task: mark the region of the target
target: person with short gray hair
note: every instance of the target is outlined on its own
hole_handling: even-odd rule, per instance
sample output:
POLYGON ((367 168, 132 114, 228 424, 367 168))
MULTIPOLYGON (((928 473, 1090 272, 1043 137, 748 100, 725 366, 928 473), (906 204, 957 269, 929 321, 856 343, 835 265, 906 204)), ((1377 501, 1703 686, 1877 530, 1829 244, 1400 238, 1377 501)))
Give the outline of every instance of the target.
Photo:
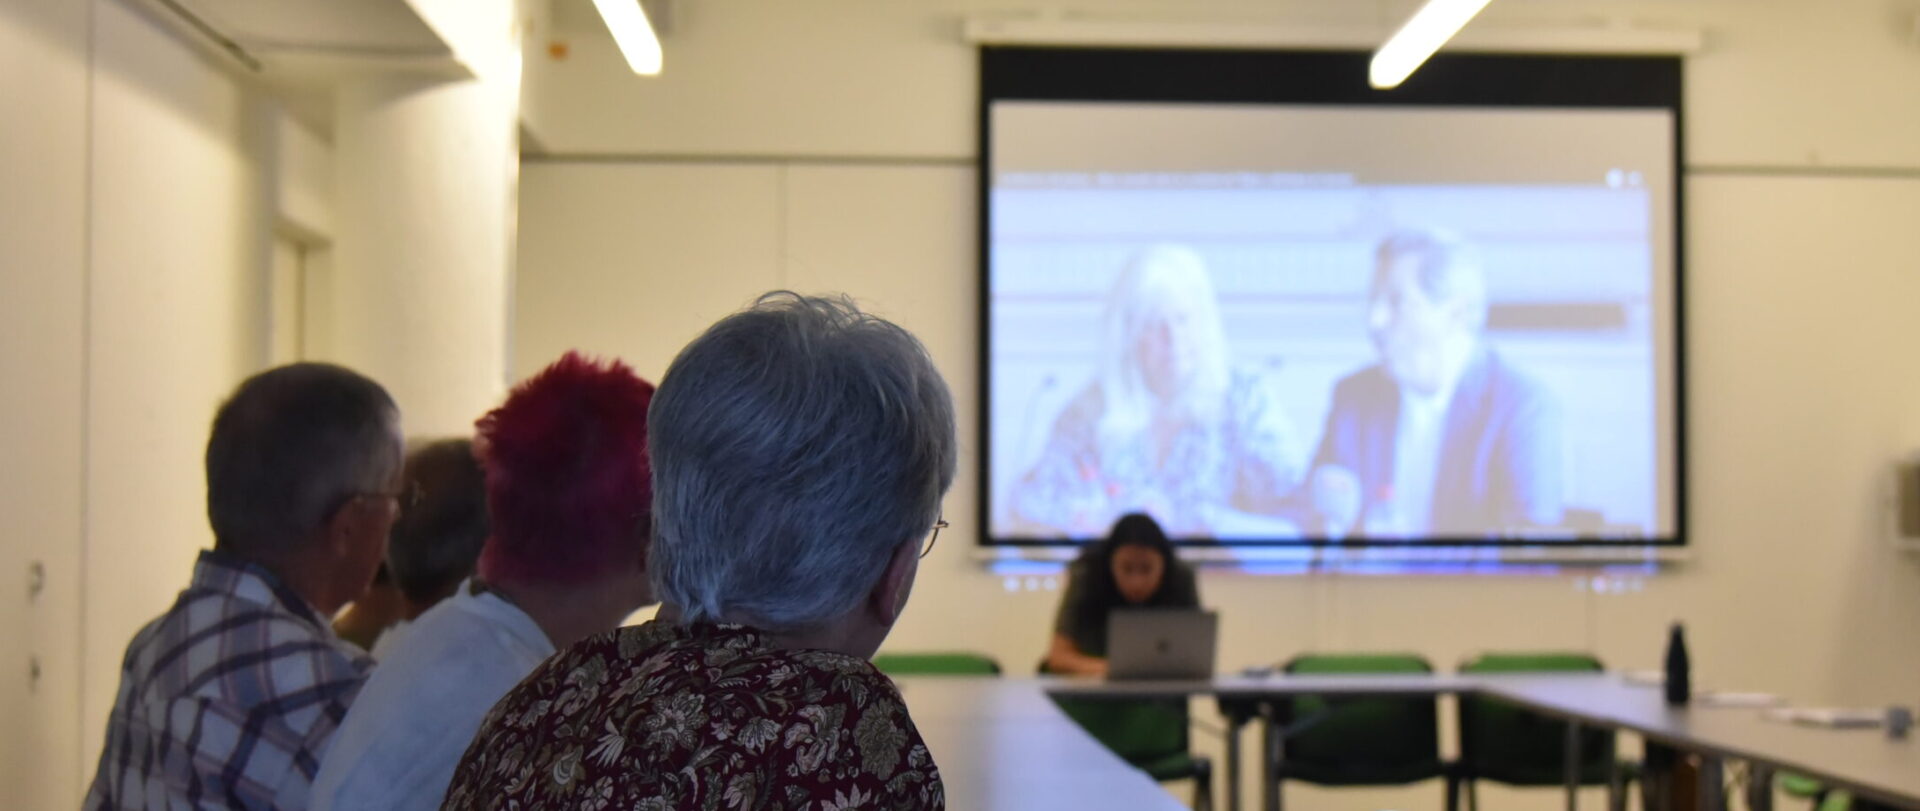
POLYGON ((270 369, 244 381, 215 417, 205 455, 208 511, 215 548, 200 555, 190 584, 170 610, 141 630, 129 645, 102 755, 84 807, 92 811, 156 807, 305 809, 320 758, 366 679, 372 661, 332 632, 326 619, 368 586, 384 552, 389 531, 398 515, 402 445, 398 411, 384 388, 337 365, 302 363, 270 369))
POLYGON ((833 299, 773 295, 755 308, 722 321, 683 351, 673 366, 690 370, 677 387, 664 383, 653 408, 656 502, 653 576, 660 599, 683 610, 686 621, 730 621, 781 631, 811 628, 848 612, 872 586, 848 573, 878 573, 903 542, 923 536, 939 516, 940 500, 954 479, 956 456, 951 395, 918 341, 898 327, 833 299))
POLYGON ((654 530, 649 570, 663 606, 659 620, 580 642, 549 659, 496 706, 459 767, 445 809, 534 805, 571 785, 593 786, 595 800, 616 807, 872 807, 931 810, 945 806, 941 778, 894 685, 869 662, 905 607, 919 563, 943 525, 939 506, 955 475, 957 453, 952 397, 925 349, 910 333, 847 300, 777 292, 714 325, 681 352, 663 377, 648 416, 655 479, 654 530))

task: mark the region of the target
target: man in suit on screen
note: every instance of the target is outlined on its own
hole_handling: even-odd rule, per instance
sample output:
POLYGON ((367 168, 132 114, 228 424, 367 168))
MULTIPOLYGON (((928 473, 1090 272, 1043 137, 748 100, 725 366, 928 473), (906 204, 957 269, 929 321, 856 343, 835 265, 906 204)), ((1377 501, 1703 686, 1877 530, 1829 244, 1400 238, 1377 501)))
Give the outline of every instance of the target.
POLYGON ((1393 233, 1378 246, 1368 312, 1370 336, 1381 360, 1337 382, 1309 484, 1318 525, 1327 536, 1390 539, 1511 537, 1549 533, 1562 523, 1562 438, 1557 403, 1547 387, 1506 360, 1483 339, 1488 309, 1485 275, 1475 251, 1456 236, 1436 229, 1393 233))

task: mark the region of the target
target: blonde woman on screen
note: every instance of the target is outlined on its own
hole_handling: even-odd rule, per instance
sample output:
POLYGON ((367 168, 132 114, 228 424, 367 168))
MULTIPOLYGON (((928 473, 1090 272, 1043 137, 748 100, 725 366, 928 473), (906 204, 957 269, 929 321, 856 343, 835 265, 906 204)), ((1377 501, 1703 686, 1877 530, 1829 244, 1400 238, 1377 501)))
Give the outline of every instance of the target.
POLYGON ((1117 516, 1136 511, 1152 514, 1176 537, 1291 534, 1292 526, 1279 519, 1284 500, 1300 481, 1298 437, 1259 374, 1232 368, 1213 286, 1203 259, 1191 248, 1158 244, 1136 253, 1116 281, 1105 308, 1101 356, 1095 377, 1060 413, 1038 461, 1016 486, 1012 496, 1016 520, 1031 531, 1085 538, 1100 537, 1117 516))

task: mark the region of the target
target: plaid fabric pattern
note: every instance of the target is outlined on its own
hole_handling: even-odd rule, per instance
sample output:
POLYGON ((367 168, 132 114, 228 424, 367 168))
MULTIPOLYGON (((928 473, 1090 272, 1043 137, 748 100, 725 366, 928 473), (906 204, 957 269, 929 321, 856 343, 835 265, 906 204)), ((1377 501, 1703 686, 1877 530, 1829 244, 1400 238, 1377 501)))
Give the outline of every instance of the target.
POLYGON ((295 811, 306 808, 310 786, 326 747, 373 664, 353 646, 340 640, 307 603, 263 569, 218 552, 202 552, 191 583, 169 611, 142 629, 129 645, 100 763, 84 806, 89 811, 184 808, 295 811))

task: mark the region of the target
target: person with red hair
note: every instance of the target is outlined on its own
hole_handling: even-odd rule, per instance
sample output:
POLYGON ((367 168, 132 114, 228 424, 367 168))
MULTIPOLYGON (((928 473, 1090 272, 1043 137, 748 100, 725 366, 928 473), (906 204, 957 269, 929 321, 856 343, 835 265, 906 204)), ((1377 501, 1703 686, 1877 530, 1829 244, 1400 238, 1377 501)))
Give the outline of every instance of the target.
POLYGON ((654 602, 646 565, 653 492, 646 419, 654 388, 619 361, 598 362, 570 353, 513 389, 505 403, 478 421, 474 446, 484 470, 491 531, 480 554, 477 577, 456 589, 455 595, 421 616, 368 682, 325 755, 313 791, 312 809, 438 809, 461 756, 492 705, 557 649, 613 629, 638 608, 654 602))

